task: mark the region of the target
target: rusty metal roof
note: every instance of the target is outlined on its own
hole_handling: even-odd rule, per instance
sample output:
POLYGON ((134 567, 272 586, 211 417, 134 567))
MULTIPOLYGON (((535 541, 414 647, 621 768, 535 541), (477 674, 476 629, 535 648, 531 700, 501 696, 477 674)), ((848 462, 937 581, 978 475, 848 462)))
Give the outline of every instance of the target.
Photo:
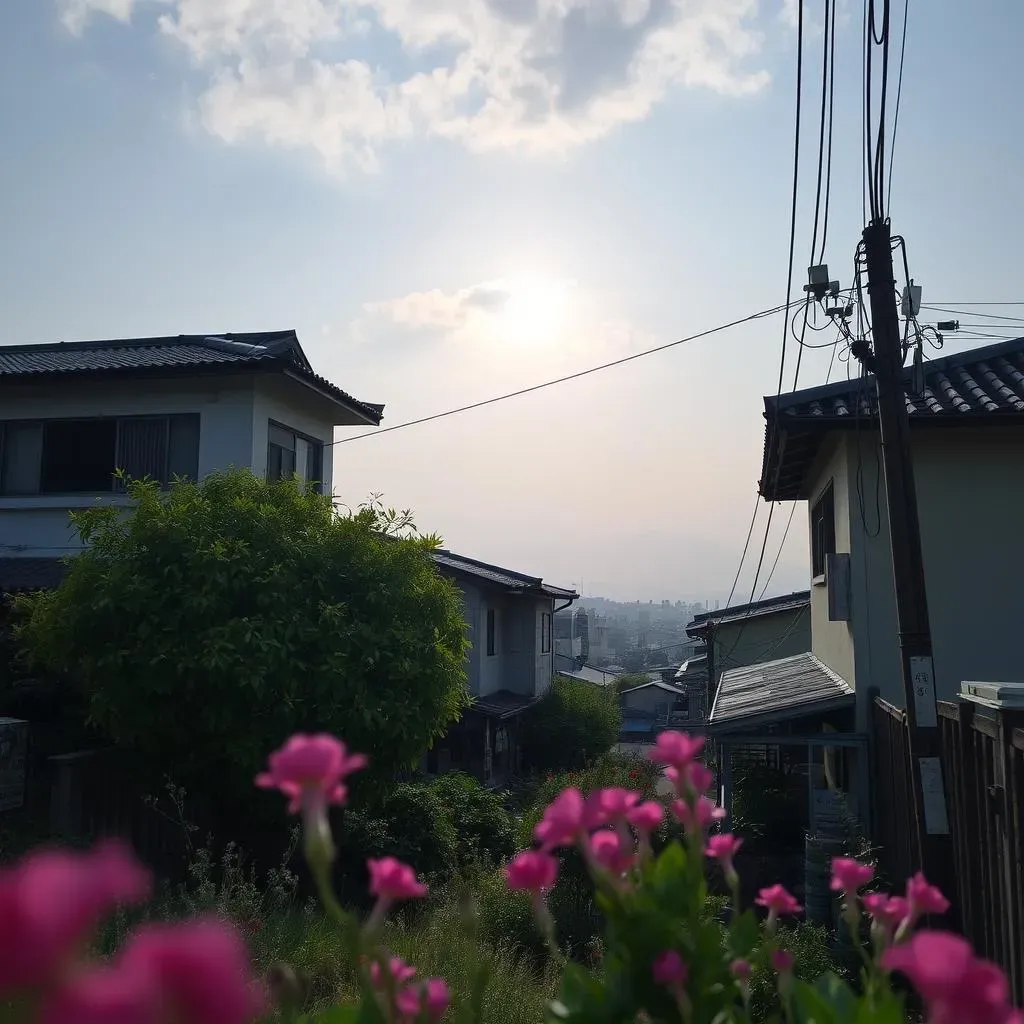
MULTIPOLYGON (((915 390, 911 366, 904 369, 904 391, 907 410, 912 426, 987 425, 1011 422, 1024 424, 1024 337, 929 360, 923 364, 923 389, 915 390)), ((872 429, 876 423, 877 403, 875 377, 871 375, 764 399, 766 426, 760 492, 768 501, 806 499, 806 477, 826 433, 833 430, 872 429)))
POLYGON ((360 401, 313 371, 294 330, 236 334, 198 335, 0 346, 0 384, 45 381, 57 378, 126 376, 179 374, 184 372, 283 371, 291 373, 361 415, 368 423, 379 424, 384 406, 360 401))
POLYGON ((729 670, 722 673, 708 721, 710 726, 744 727, 813 714, 854 704, 854 689, 845 680, 811 653, 807 653, 729 670))

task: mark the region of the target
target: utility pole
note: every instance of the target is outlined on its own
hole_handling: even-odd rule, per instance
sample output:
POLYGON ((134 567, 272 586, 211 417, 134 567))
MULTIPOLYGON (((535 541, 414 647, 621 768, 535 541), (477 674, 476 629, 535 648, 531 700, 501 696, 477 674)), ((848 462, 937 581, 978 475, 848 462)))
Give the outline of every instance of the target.
POLYGON ((914 804, 914 821, 921 869, 936 883, 948 872, 951 855, 937 711, 932 648, 908 416, 903 383, 904 358, 897 305, 890 226, 887 220, 874 219, 863 231, 874 353, 860 345, 860 357, 875 374, 880 434, 897 612, 897 624, 908 727, 908 737, 914 804))

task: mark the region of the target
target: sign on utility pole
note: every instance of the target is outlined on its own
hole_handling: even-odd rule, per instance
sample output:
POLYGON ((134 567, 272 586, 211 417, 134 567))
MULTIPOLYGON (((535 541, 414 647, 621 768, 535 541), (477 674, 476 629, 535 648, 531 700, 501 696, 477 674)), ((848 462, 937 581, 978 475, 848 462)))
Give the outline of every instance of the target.
POLYGON ((907 717, 915 823, 921 867, 925 874, 940 878, 949 859, 948 844, 941 838, 949 835, 936 700, 935 681, 917 501, 903 375, 904 356, 897 305, 890 226, 887 220, 875 219, 864 229, 863 238, 871 313, 873 352, 864 359, 876 377, 878 412, 897 611, 897 623, 907 717))

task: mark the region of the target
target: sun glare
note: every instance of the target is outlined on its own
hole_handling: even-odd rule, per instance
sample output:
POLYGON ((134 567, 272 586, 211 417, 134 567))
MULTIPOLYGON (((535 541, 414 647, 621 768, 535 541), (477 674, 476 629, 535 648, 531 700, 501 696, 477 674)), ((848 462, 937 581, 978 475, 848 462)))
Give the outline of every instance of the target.
POLYGON ((509 297, 500 314, 502 331, 513 342, 524 344, 553 341, 565 327, 569 312, 569 289, 565 283, 543 278, 515 278, 506 283, 509 297))

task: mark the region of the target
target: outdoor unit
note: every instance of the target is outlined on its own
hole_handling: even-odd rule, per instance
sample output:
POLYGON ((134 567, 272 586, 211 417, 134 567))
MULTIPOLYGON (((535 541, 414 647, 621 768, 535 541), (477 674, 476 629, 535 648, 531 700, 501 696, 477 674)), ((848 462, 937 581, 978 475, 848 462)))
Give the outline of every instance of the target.
POLYGON ((849 622, 850 618, 850 553, 833 553, 827 555, 825 570, 828 599, 828 620, 849 622))

